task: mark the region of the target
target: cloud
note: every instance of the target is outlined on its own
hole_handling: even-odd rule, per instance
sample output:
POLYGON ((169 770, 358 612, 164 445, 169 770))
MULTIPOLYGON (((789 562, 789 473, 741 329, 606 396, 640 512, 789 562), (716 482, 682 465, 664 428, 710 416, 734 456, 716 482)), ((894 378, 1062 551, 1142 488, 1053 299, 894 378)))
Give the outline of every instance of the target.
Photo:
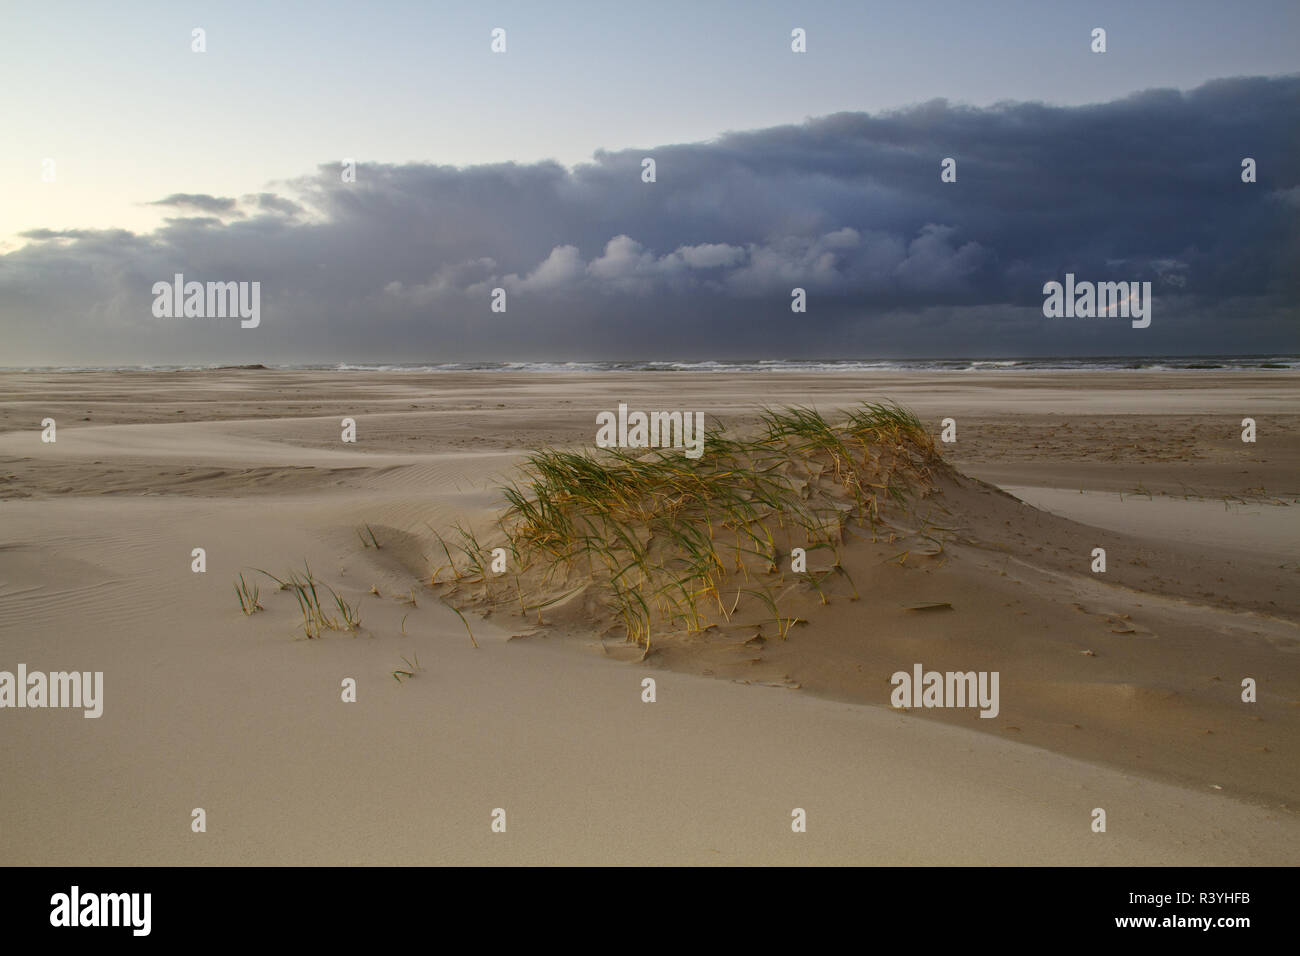
POLYGON ((158 206, 173 206, 183 208, 187 208, 209 213, 235 213, 237 204, 234 198, 218 197, 205 194, 186 194, 176 193, 147 204, 158 206))
POLYGON ((532 289, 542 290, 566 287, 580 278, 587 271, 579 251, 574 245, 556 246, 543 262, 538 265, 525 279, 511 282, 512 287, 526 291, 532 289))
POLYGON ((428 164, 360 165, 355 183, 342 183, 335 163, 275 189, 235 199, 178 193, 155 203, 185 212, 146 236, 119 230, 31 230, 28 245, 0 256, 0 320, 15 361, 97 361, 122 352, 133 361, 308 360, 767 356, 1133 353, 1299 350, 1300 250, 1296 211, 1300 174, 1293 119, 1300 111, 1300 76, 1217 80, 1187 92, 1152 90, 1085 108, 1013 102, 980 109, 937 100, 883 114, 841 113, 789 126, 726 134, 711 142, 603 152, 572 170, 550 162, 457 168, 428 164), (238 335, 152 317, 150 287, 178 272, 191 279, 262 282, 262 326, 238 335), (1067 273, 1096 281, 1151 280, 1156 300, 1152 327, 1138 335, 1120 323, 1080 324, 1042 319, 1042 285, 1067 273), (808 290, 808 314, 789 312, 793 287, 808 290), (1244 155, 1258 161, 1258 183, 1239 181, 1244 155), (655 156, 659 181, 641 182, 641 158, 655 156), (510 294, 506 313, 489 311, 495 287, 510 294), (940 162, 956 159, 957 182, 941 182, 940 162))
POLYGON ((704 243, 693 246, 681 246, 675 253, 689 267, 695 269, 710 269, 737 265, 745 258, 745 249, 723 243, 704 243))
POLYGON ((245 203, 254 204, 259 211, 280 214, 288 216, 296 216, 304 211, 304 207, 298 203, 283 197, 278 196, 272 193, 264 192, 256 195, 243 197, 245 203))

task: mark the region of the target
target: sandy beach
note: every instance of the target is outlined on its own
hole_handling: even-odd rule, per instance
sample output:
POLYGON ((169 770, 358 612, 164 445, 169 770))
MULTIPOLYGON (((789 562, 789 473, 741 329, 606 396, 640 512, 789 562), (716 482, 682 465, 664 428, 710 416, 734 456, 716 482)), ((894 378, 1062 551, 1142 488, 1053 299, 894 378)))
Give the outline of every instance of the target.
POLYGON ((85 720, 79 710, 15 709, 0 712, 0 859, 10 864, 1294 864, 1300 853, 1300 380, 1293 371, 835 373, 378 373, 244 369, 183 372, 0 372, 0 669, 103 671, 103 716, 85 720), (488 525, 504 506, 499 490, 533 447, 592 448, 596 413, 617 407, 692 409, 740 434, 756 426, 762 405, 812 405, 826 414, 886 398, 912 408, 937 438, 943 418, 955 419, 957 442, 938 446, 954 473, 934 502, 952 531, 934 556, 905 541, 888 551, 859 548, 848 562, 861 600, 790 594, 803 623, 781 640, 715 632, 664 639, 644 658, 616 635, 583 630, 581 620, 537 628, 503 613, 467 616, 474 637, 430 582, 439 549, 434 529, 488 525), (891 708, 890 675, 919 663, 937 670, 998 671, 1000 710, 891 708), (293 599, 251 569, 285 572, 306 566, 360 610, 360 629, 304 640, 293 599), (245 617, 232 588, 240 573, 260 580, 264 612, 245 617), (807 811, 807 833, 791 833, 792 809, 807 811), (340 441, 342 419, 356 420, 356 444, 340 441), (1244 417, 1256 420, 1258 442, 1241 442, 1244 417), (191 832, 193 809, 206 810, 207 832, 191 832), (1108 555, 1104 575, 1089 570, 1096 547, 1108 555), (206 549, 206 572, 191 571, 193 548, 206 549), (41 442, 43 419, 56 420, 57 441, 41 442), (1256 681, 1257 701, 1242 702, 1242 679, 1256 681), (1092 832, 1093 809, 1106 810, 1106 833, 1092 832), (356 680, 356 703, 340 700, 345 678, 356 680), (491 830, 494 809, 506 810, 507 832, 491 830), (657 684, 655 703, 641 701, 644 677, 657 684))

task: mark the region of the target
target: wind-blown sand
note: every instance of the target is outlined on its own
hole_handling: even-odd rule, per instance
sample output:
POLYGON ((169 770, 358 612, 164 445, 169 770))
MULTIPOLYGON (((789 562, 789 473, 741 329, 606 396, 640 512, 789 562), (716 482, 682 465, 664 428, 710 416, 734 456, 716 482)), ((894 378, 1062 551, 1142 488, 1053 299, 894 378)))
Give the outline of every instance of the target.
POLYGON ((332 373, 253 370, 175 373, 0 373, 0 669, 104 671, 104 717, 59 710, 0 710, 0 858, 11 863, 1294 863, 1300 849, 1300 726, 1299 381, 1293 373, 950 373, 941 375, 332 373), (946 487, 941 500, 960 526, 942 557, 852 568, 862 601, 808 605, 785 642, 667 641, 645 663, 609 635, 538 632, 525 639, 507 614, 471 619, 477 650, 458 617, 427 587, 437 528, 489 521, 502 504, 497 490, 529 447, 554 443, 591 447, 596 412, 618 406, 697 410, 738 430, 753 424, 760 404, 811 403, 825 411, 889 397, 914 409, 937 433, 941 417, 958 420, 958 442, 943 453, 964 474, 1007 488, 1027 505, 973 480, 946 487), (240 570, 288 571, 304 564, 361 608, 362 630, 303 640, 293 599, 262 578, 264 613, 243 617, 231 585, 240 570), (1002 713, 986 721, 973 710, 890 710, 889 674, 918 662, 932 670, 999 670, 1002 713), (357 419, 359 444, 339 443, 340 418, 357 419), (417 653, 423 670, 400 684, 391 674, 417 653), (902 604, 946 600, 953 610, 915 613, 902 604), (1107 574, 1089 573, 1090 551, 1107 548, 1107 574), (342 678, 358 680, 358 703, 339 702, 342 678), (356 530, 368 522, 384 547, 364 549, 356 530), (1240 702, 1241 678, 1258 680, 1258 703, 1240 702), (1257 419, 1259 443, 1239 441, 1244 416, 1257 419), (190 572, 191 548, 207 549, 207 574, 190 572), (808 833, 790 832, 792 808, 808 810, 808 833), (192 808, 207 810, 208 833, 190 833, 192 808), (58 442, 40 442, 40 421, 57 419, 58 442), (641 703, 643 677, 657 679, 658 702, 641 703), (1107 833, 1090 832, 1092 808, 1107 810, 1107 833), (490 832, 495 807, 507 809, 508 833, 490 832))

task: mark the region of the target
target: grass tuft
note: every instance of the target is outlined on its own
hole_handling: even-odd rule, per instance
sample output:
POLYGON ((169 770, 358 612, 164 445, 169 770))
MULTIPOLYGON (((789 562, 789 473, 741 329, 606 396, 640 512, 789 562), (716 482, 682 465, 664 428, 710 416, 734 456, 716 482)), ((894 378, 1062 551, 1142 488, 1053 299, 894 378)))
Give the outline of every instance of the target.
POLYGON ((413 678, 419 671, 423 670, 418 661, 418 653, 415 653, 413 661, 403 656, 401 658, 406 666, 406 669, 396 669, 391 673, 395 680, 400 684, 403 680, 413 678))
POLYGON ((760 615, 783 639, 800 619, 778 607, 783 565, 793 547, 829 549, 836 557, 830 568, 794 576, 829 604, 831 586, 847 585, 858 600, 857 588, 839 562, 839 548, 850 528, 869 528, 873 541, 885 528, 884 513, 908 508, 915 496, 928 494, 941 461, 934 441, 916 415, 895 403, 866 403, 835 424, 813 408, 763 409, 757 437, 735 439, 716 427, 706 435, 704 457, 689 460, 677 449, 611 450, 596 454, 543 447, 526 458, 520 480, 502 490, 506 506, 497 526, 514 563, 508 583, 486 573, 489 552, 472 531, 457 525, 451 543, 438 534, 447 562, 432 572, 432 582, 486 604, 515 604, 524 615, 554 606, 586 590, 588 602, 603 600, 629 640, 649 648, 653 634, 704 631, 712 608, 729 622, 738 614, 760 615), (444 569, 450 569, 452 580, 438 581, 444 569))
POLYGON ((246 582, 242 573, 240 573, 238 583, 235 587, 242 611, 247 617, 264 609, 259 602, 260 594, 260 589, 255 583, 251 588, 246 582))

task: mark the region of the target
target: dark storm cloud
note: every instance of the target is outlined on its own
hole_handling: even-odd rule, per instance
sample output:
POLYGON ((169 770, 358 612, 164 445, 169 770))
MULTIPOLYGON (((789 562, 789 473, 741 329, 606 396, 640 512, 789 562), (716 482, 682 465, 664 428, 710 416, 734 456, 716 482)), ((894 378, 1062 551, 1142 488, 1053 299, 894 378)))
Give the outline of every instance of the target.
POLYGON ((33 244, 0 259, 0 300, 17 343, 52 347, 105 333, 142 361, 204 361, 233 356, 283 361, 559 357, 700 357, 993 354, 1091 354, 1296 350, 1300 294, 1300 77, 1221 79, 1186 93, 1157 89, 1105 104, 1070 109, 1022 102, 979 109, 935 101, 885 114, 837 114, 793 126, 726 134, 713 142, 605 152, 571 171, 551 162, 456 168, 423 164, 358 166, 356 183, 341 182, 339 165, 326 165, 282 191, 230 200, 190 195, 161 200, 237 221, 178 217, 151 234, 32 232, 33 244), (180 272, 188 279, 261 281, 263 322, 255 333, 213 320, 157 320, 150 314, 151 284, 180 272), (1151 328, 1133 331, 1124 320, 1047 320, 1041 315, 1042 285, 1067 273, 1096 281, 1151 280, 1156 303, 1151 328), (808 314, 790 313, 790 290, 807 289, 808 314), (489 311, 492 288, 507 290, 508 312, 489 311), (944 156, 957 160, 957 182, 939 181, 944 156), (1258 162, 1258 183, 1241 182, 1241 160, 1258 162), (642 183, 642 158, 656 161, 657 183, 642 183))

